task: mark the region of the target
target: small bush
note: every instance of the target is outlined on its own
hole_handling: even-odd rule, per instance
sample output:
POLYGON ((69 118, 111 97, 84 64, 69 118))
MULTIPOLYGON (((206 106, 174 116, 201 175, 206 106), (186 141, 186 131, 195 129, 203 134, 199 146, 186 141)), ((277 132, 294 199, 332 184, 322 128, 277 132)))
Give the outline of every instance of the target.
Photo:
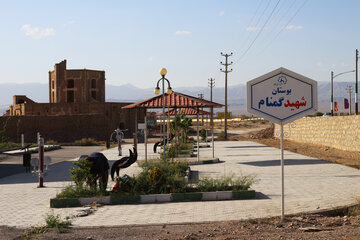
POLYGON ((71 225, 71 221, 67 219, 68 220, 63 220, 59 215, 53 216, 55 215, 48 214, 45 219, 47 229, 48 228, 53 229, 58 233, 60 233, 65 232, 65 228, 66 228, 71 225))
POLYGON ((223 141, 227 140, 225 134, 225 133, 226 132, 222 131, 218 134, 217 139, 219 141, 223 141))
POLYGON ((100 144, 94 139, 92 138, 83 138, 80 140, 76 140, 75 143, 76 145, 85 146, 96 146, 100 144))
POLYGON ((201 138, 201 140, 205 141, 207 136, 206 131, 207 130, 203 128, 199 131, 199 135, 201 138))
POLYGON ((211 178, 205 177, 200 179, 198 184, 197 185, 197 189, 204 192, 211 191, 220 191, 241 190, 248 190, 252 184, 256 183, 258 181, 254 175, 248 175, 237 177, 235 177, 235 174, 232 174, 228 176, 224 176, 218 179, 211 178))
POLYGON ((52 139, 46 141, 46 145, 58 145, 58 142, 54 140, 50 140, 52 139))

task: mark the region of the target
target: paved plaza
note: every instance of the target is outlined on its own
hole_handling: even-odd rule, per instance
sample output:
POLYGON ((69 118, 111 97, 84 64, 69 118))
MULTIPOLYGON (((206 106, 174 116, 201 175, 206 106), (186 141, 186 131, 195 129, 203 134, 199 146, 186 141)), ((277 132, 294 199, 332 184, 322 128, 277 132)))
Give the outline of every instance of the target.
MULTIPOLYGON (((192 170, 199 170, 201 176, 209 176, 216 177, 233 173, 237 175, 256 174, 259 180, 252 188, 257 191, 257 200, 243 200, 149 204, 103 206, 98 208, 94 213, 84 217, 74 217, 72 221, 75 227, 96 226, 140 225, 149 224, 182 223, 233 220, 267 217, 280 215, 281 203, 280 163, 279 156, 281 150, 252 142, 232 141, 222 142, 218 140, 215 144, 215 155, 220 158, 222 163, 191 166, 192 170)), ((285 213, 289 214, 326 209, 356 203, 356 197, 360 196, 360 172, 356 169, 324 161, 285 151, 285 213)), ((28 173, 23 172, 0 178, 0 225, 23 227, 28 227, 32 225, 43 224, 46 214, 59 214, 63 216, 74 216, 84 207, 78 208, 50 209, 48 200, 53 197, 65 186, 70 183, 70 176, 68 169, 73 166, 72 162, 77 159, 69 159, 64 161, 59 161, 51 165, 48 175, 45 179, 45 188, 37 188, 37 178, 28 173)), ((102 151, 110 161, 110 165, 118 159, 117 148, 102 151)), ((127 169, 121 171, 121 175, 125 174, 132 175, 139 171, 138 166, 132 166, 127 169)), ((211 157, 211 148, 200 148, 200 157, 211 157)), ((139 159, 144 159, 144 144, 138 144, 139 159)), ((125 145, 123 153, 128 154, 128 149, 132 145, 125 145)), ((148 151, 152 151, 152 144, 148 144, 148 151)), ((156 154, 151 153, 149 158, 155 158, 156 154)), ((0 163, 0 167, 3 171, 6 166, 0 163)), ((114 183, 110 180, 109 187, 113 187, 114 183)))

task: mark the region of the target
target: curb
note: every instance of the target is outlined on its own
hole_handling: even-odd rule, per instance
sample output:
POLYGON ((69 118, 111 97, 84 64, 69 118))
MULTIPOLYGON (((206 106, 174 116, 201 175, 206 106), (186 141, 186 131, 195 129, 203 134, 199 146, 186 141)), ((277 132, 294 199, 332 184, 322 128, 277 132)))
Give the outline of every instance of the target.
POLYGON ((166 194, 133 195, 126 196, 115 195, 100 197, 74 198, 50 199, 50 207, 53 208, 79 207, 82 206, 89 205, 95 202, 105 205, 113 205, 136 204, 158 203, 175 202, 183 202, 206 201, 213 201, 232 200, 251 199, 255 199, 255 190, 242 190, 240 191, 227 191, 205 192, 172 193, 166 194))

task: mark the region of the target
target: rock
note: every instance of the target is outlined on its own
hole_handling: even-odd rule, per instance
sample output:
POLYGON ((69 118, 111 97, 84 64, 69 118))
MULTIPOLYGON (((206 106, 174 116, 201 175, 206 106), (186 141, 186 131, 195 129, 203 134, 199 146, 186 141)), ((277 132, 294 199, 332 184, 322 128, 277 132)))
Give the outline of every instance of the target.
POLYGON ((299 230, 306 232, 317 232, 322 231, 322 230, 315 227, 307 227, 303 228, 299 228, 299 230))

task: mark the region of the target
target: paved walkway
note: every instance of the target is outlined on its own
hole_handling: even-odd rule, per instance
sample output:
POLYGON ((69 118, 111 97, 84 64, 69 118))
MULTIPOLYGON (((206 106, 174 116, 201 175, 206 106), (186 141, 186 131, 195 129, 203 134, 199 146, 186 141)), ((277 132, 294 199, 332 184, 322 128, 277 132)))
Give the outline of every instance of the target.
MULTIPOLYGON (((215 177, 225 174, 256 174, 260 181, 252 187, 258 192, 258 199, 254 200, 172 203, 135 205, 120 205, 100 207, 95 213, 85 217, 74 218, 72 221, 75 226, 108 226, 142 224, 181 223, 229 220, 275 216, 280 215, 281 198, 279 149, 277 149, 252 142, 215 142, 215 154, 224 162, 217 164, 192 166, 192 169, 200 170, 200 175, 207 175, 215 177)), ((325 209, 355 203, 355 198, 360 195, 360 172, 356 169, 311 158, 285 151, 285 214, 304 212, 325 209)), ((49 176, 45 178, 46 188, 38 189, 36 179, 29 174, 22 173, 0 179, 0 225, 5 225, 23 227, 44 223, 44 218, 47 213, 59 214, 63 216, 71 216, 83 208, 49 209, 49 198, 53 197, 63 186, 67 185, 70 178, 68 170, 72 165, 72 160, 62 162, 52 165, 49 176)), ((117 159, 117 149, 113 148, 102 152, 110 159, 117 159)), ((134 165, 125 170, 121 170, 121 174, 135 174, 139 169, 134 165)), ((201 157, 211 157, 211 149, 200 149, 201 157)), ((144 148, 143 144, 139 144, 139 159, 143 158, 144 148)), ((152 144, 147 149, 152 150, 152 144)), ((110 187, 115 183, 110 182, 110 187)), ((129 148, 130 144, 124 147, 129 148)))

